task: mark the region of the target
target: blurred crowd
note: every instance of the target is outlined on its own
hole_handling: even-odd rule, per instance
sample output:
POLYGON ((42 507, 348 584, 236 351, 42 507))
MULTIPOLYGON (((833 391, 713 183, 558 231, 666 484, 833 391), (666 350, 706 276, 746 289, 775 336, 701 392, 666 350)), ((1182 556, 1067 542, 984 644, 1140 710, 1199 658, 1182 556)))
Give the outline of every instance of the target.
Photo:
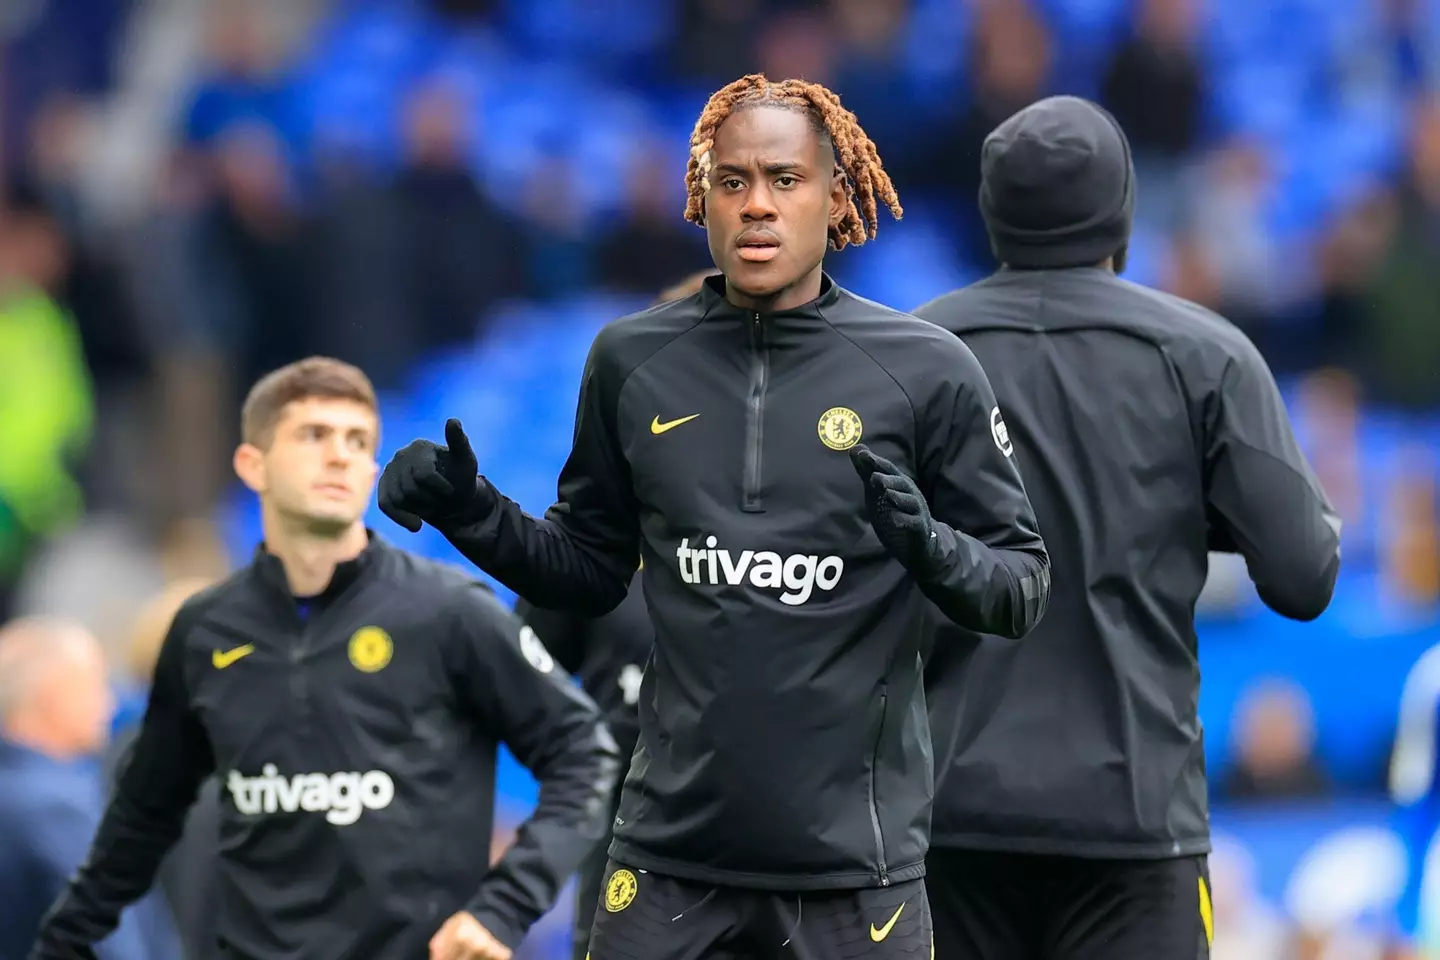
MULTIPOLYGON (((859 292, 907 309, 994 266, 975 204, 983 136, 1019 107, 1055 91, 1098 98, 1128 131, 1141 177, 1131 275, 1219 310, 1249 332, 1288 383, 1308 450, 1347 523, 1379 532, 1346 545, 1346 564, 1375 569, 1382 592, 1432 616, 1440 588, 1435 451, 1440 425, 1440 5, 1419 0, 243 0, 17 0, 0 8, 0 613, 63 613, 96 633, 124 692, 144 690, 146 654, 130 656, 135 622, 150 645, 177 586, 222 575, 232 560, 215 517, 228 492, 240 394, 263 371, 320 352, 360 364, 386 393, 413 391, 420 364, 500 334, 509 304, 551 304, 606 292, 644 299, 709 262, 703 233, 681 219, 686 135, 709 90, 750 71, 818 80, 837 90, 876 141, 908 213, 872 246, 833 256, 832 272, 859 292), (1390 431, 1383 477, 1371 471, 1373 422, 1390 431)), ((1267 678, 1238 698, 1231 728, 1235 762, 1211 781, 1220 803, 1326 797, 1341 789, 1316 752, 1315 709, 1303 684, 1267 678)), ((1216 912, 1236 919, 1216 958, 1363 957, 1364 945, 1295 939, 1255 901, 1222 896, 1225 866, 1216 866, 1216 912)), ((1371 791, 1378 793, 1386 757, 1375 755, 1371 791)), ((122 695, 117 730, 135 705, 122 695)), ((571 402, 575 384, 553 384, 571 402)))

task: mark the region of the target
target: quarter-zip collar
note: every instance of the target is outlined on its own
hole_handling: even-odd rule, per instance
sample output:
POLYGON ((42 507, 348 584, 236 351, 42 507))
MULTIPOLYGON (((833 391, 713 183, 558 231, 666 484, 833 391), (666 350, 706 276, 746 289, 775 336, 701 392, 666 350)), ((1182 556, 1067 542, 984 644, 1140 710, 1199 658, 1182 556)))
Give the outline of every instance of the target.
MULTIPOLYGON (((341 595, 361 577, 364 572, 375 564, 379 555, 389 548, 373 530, 366 528, 368 542, 365 549, 353 559, 338 563, 330 581, 324 591, 311 599, 323 606, 341 595)), ((262 583, 279 591, 288 597, 292 595, 282 562, 277 556, 269 552, 263 541, 257 546, 253 559, 253 565, 262 583)))
POLYGON ((828 274, 822 272, 820 293, 816 298, 804 304, 783 310, 770 312, 759 312, 735 306, 725 298, 725 280, 723 275, 708 277, 702 285, 700 296, 706 319, 735 319, 747 321, 758 316, 766 323, 767 327, 794 320, 823 320, 824 311, 838 304, 844 290, 830 278, 828 274))

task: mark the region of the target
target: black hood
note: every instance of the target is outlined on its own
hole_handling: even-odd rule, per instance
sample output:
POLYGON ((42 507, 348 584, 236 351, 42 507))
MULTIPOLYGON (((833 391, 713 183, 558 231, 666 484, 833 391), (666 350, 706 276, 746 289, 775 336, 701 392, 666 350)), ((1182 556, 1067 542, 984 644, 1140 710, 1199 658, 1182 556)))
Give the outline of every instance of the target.
POLYGON ((1053 268, 1099 264, 1125 247, 1129 240, 1135 193, 1135 175, 1129 144, 1117 122, 1102 107, 1076 96, 1055 96, 1034 103, 1007 119, 986 138, 982 151, 979 202, 995 254, 1002 263, 1021 268, 1053 268))

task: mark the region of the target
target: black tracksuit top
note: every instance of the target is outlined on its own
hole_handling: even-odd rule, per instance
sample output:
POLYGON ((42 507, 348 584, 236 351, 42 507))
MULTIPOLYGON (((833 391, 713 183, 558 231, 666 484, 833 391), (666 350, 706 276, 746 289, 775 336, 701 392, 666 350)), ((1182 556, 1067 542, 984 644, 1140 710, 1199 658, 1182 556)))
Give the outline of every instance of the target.
POLYGON ((144 893, 177 836, 201 781, 213 773, 220 783, 218 956, 238 960, 415 960, 451 913, 466 907, 501 941, 513 946, 551 905, 568 877, 602 835, 618 761, 597 709, 484 585, 462 572, 390 547, 373 537, 359 559, 339 565, 330 586, 303 620, 278 560, 267 553, 182 606, 164 642, 144 720, 86 862, 46 920, 33 960, 74 960, 113 928, 120 909, 144 893), (541 783, 539 806, 500 862, 490 867, 496 749, 503 741, 541 783))
POLYGON ((1261 599, 1282 616, 1308 621, 1322 613, 1331 599, 1340 564, 1340 523, 1296 441, 1276 383, 1256 348, 1235 326, 1193 303, 1122 280, 1103 268, 1003 271, 921 307, 916 313, 962 336, 989 371, 1007 415, 1008 429, 1054 563, 1053 591, 1046 619, 1022 645, 980 637, 939 620, 926 677, 938 765, 933 844, 939 847, 1119 859, 1194 856, 1210 849, 1203 732, 1198 712, 1200 669, 1194 615, 1212 550, 1243 554, 1261 599))
POLYGON ((534 605, 600 613, 620 603, 641 555, 644 593, 655 631, 655 647, 640 693, 640 739, 625 783, 611 853, 633 867, 695 881, 776 891, 879 886, 921 876, 928 839, 933 770, 919 659, 922 624, 932 601, 949 617, 976 630, 1019 638, 1041 617, 1048 593, 1048 561, 985 374, 967 347, 940 328, 850 294, 826 278, 816 301, 763 316, 729 305, 718 277, 696 294, 611 323, 595 339, 583 378, 572 453, 559 478, 557 501, 542 520, 504 499, 489 514, 447 524, 445 532, 463 553, 534 605), (846 450, 858 440, 907 471, 928 499, 946 561, 932 583, 919 584, 883 549, 869 522, 862 485, 846 450))

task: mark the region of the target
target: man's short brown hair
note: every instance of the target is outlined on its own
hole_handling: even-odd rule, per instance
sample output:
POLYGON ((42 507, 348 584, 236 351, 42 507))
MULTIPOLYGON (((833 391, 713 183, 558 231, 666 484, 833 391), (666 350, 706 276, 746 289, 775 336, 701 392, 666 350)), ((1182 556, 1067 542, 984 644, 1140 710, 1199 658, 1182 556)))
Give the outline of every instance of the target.
POLYGON ((242 441, 263 448, 273 442, 275 429, 286 406, 294 402, 316 398, 354 401, 378 413, 378 404, 374 388, 368 377, 357 367, 333 358, 317 356, 295 362, 275 370, 261 378, 251 389, 242 408, 241 421, 242 441))

